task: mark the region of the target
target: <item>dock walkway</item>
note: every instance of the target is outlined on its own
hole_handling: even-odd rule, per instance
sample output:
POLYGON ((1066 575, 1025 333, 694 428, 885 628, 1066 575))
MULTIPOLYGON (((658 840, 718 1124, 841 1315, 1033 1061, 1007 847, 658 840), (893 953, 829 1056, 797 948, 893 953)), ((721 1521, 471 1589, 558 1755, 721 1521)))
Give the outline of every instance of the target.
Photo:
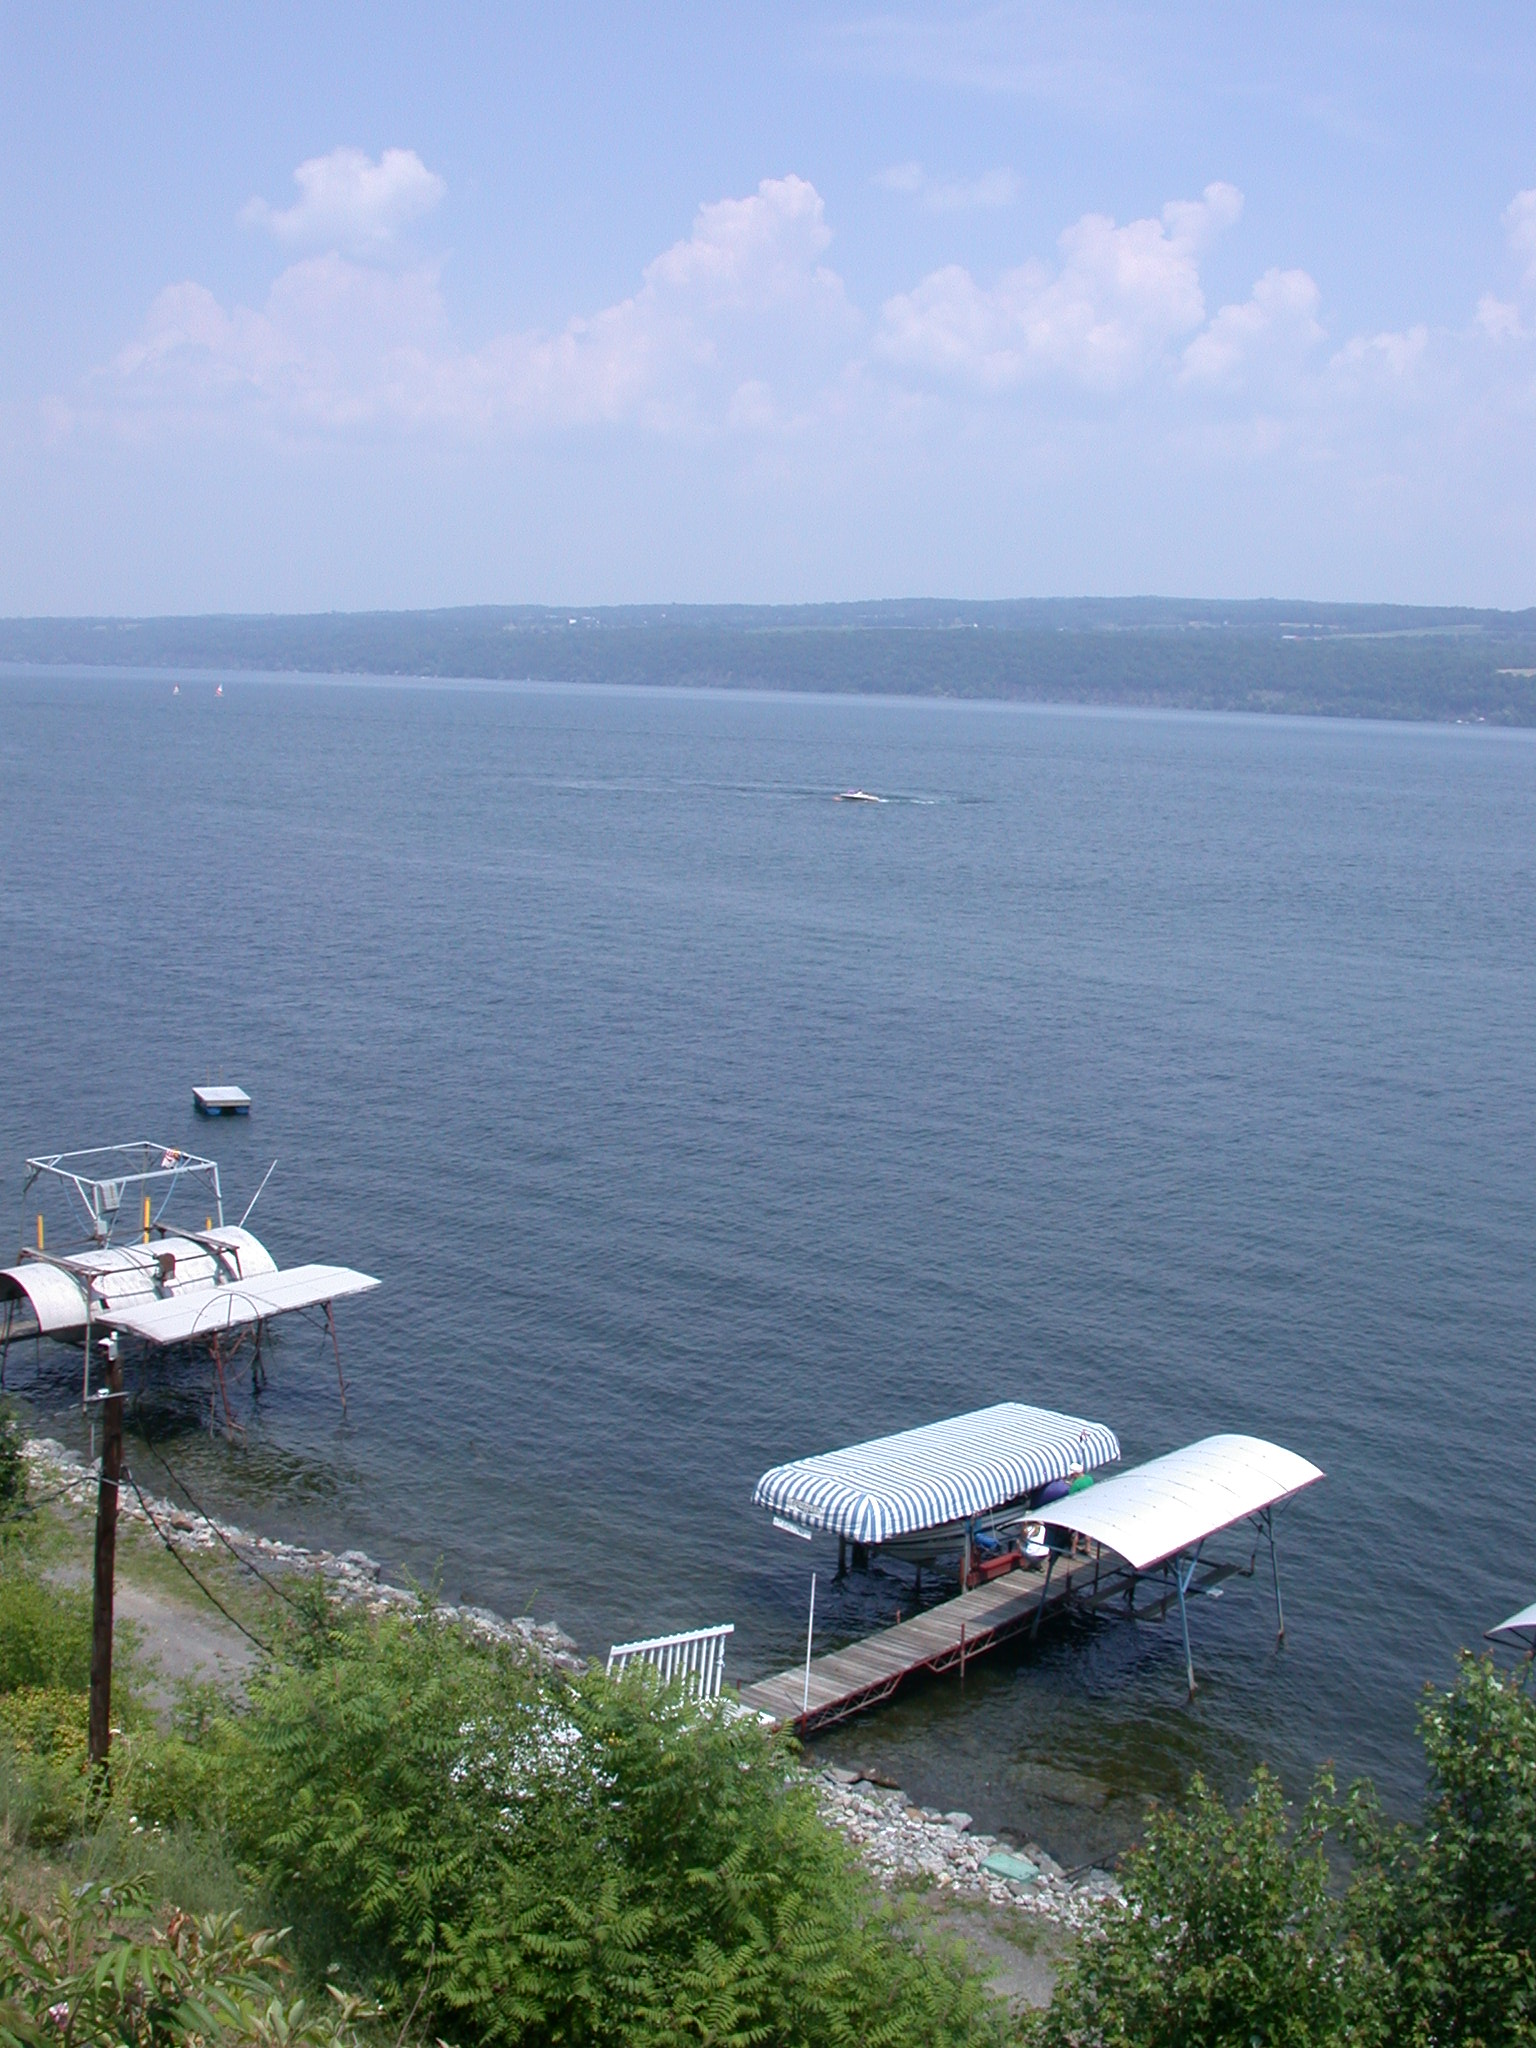
POLYGON ((1091 1605, 1124 1595, 1125 1577, 1116 1570, 1101 1571, 1095 1557, 1061 1555, 1048 1577, 1043 1565, 1014 1570, 843 1649, 811 1660, 808 1699, 804 1664, 741 1687, 740 1698, 747 1705, 802 1734, 837 1722, 889 1698, 904 1681, 921 1673, 941 1673, 957 1668, 1052 1613, 1091 1587, 1091 1605))

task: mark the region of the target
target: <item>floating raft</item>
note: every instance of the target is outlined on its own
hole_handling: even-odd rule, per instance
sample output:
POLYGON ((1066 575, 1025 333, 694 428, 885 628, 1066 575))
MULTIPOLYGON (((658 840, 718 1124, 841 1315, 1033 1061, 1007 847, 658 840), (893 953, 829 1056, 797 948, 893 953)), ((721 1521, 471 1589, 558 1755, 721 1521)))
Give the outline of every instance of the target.
POLYGON ((193 1086, 194 1108, 203 1116, 216 1117, 249 1115, 251 1107, 251 1097, 245 1090, 234 1086, 193 1086))
POLYGON ((743 1703, 802 1734, 852 1716, 889 1698, 905 1682, 924 1673, 939 1674, 956 1669, 1066 1605, 1076 1595, 1094 1605, 1125 1596, 1125 1575, 1117 1570, 1102 1572, 1095 1556, 1058 1554, 1049 1573, 1044 1565, 1017 1569, 836 1652, 811 1660, 808 1696, 804 1664, 740 1688, 743 1703))

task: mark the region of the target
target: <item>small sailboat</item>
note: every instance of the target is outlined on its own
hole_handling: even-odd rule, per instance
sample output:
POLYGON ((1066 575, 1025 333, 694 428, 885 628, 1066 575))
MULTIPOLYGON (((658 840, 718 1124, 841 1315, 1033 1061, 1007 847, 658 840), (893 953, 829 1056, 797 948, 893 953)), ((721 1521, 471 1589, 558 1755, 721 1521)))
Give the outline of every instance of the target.
POLYGON ((224 693, 221 683, 216 688, 215 694, 216 698, 222 698, 224 693))

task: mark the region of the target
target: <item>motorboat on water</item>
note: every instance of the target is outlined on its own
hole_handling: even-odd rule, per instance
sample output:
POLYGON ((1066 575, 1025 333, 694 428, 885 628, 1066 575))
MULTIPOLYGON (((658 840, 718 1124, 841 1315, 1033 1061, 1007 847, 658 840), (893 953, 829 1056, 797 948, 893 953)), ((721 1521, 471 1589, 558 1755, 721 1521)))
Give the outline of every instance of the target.
POLYGON ((851 789, 838 792, 836 800, 843 802, 879 804, 884 803, 885 799, 875 794, 859 789, 851 789))

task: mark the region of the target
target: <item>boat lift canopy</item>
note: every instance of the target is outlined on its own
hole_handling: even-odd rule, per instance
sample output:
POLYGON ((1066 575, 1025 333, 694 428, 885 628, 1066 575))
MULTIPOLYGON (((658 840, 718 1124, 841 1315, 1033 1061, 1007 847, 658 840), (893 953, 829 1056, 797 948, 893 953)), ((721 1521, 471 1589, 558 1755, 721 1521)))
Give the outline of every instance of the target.
POLYGON ((1188 1633, 1186 1598, 1206 1540, 1237 1523, 1252 1519, 1269 1539, 1279 1636, 1285 1634, 1272 1522, 1273 1508, 1324 1477, 1322 1470, 1297 1454, 1265 1440, 1239 1435, 1217 1435, 1198 1441, 1038 1510, 1036 1518, 1050 1527, 1086 1537, 1122 1558, 1137 1575, 1161 1568, 1172 1573, 1178 1593, 1190 1690, 1196 1689, 1188 1633))
POLYGON ((1526 1649, 1532 1656, 1536 1658, 1536 1603, 1532 1603, 1486 1633, 1486 1639, 1526 1649))
POLYGON ((904 1432, 772 1468, 758 1480, 753 1502, 798 1529, 829 1531, 860 1545, 876 1546, 892 1539, 960 1523, 1010 1506, 1049 1481, 1065 1478, 1075 1468, 1090 1470, 1117 1460, 1121 1453, 1114 1433, 1101 1424, 1021 1403, 1007 1402, 904 1432))
POLYGON ((237 1279, 161 1299, 144 1298, 125 1307, 98 1310, 95 1319, 106 1327, 135 1335, 152 1344, 165 1346, 246 1328, 275 1316, 308 1307, 328 1306, 334 1300, 368 1291, 380 1284, 375 1278, 352 1269, 322 1264, 309 1264, 244 1280, 237 1279))
POLYGON ((1040 1509, 1036 1518, 1051 1526, 1079 1533, 1115 1552, 1140 1573, 1197 1547, 1220 1530, 1261 1513, 1325 1476, 1317 1466, 1283 1447, 1245 1435, 1212 1436, 1114 1476, 1092 1488, 1040 1509))
MULTIPOLYGON (((377 1287, 375 1277, 343 1266, 311 1263, 283 1271, 245 1224, 225 1225, 216 1163, 175 1148, 139 1141, 27 1160, 25 1191, 37 1185, 67 1197, 68 1221, 85 1223, 87 1242, 67 1249, 50 1242, 39 1213, 35 1248, 23 1244, 16 1263, 0 1271, 0 1385, 9 1344, 18 1335, 84 1341, 82 1400, 89 1398, 93 1340, 117 1357, 117 1337, 127 1335, 159 1349, 208 1341, 228 1409, 219 1339, 237 1332, 255 1330, 258 1367, 263 1328, 270 1319, 297 1311, 320 1308, 330 1331, 344 1406, 346 1393, 331 1304, 377 1287), (202 1229, 184 1218, 188 1208, 206 1212, 202 1229)), ((245 1209, 247 1218, 266 1182, 245 1209)))
POLYGON ((26 1252, 18 1264, 0 1272, 0 1304, 6 1309, 5 1332, 10 1333, 9 1310, 24 1301, 40 1334, 72 1339, 88 1328, 129 1333, 157 1346, 167 1346, 250 1326, 274 1316, 371 1290, 379 1283, 372 1276, 341 1266, 310 1264, 280 1271, 263 1245, 247 1230, 227 1226, 210 1233, 168 1232, 140 1244, 93 1248, 69 1256, 26 1252))

